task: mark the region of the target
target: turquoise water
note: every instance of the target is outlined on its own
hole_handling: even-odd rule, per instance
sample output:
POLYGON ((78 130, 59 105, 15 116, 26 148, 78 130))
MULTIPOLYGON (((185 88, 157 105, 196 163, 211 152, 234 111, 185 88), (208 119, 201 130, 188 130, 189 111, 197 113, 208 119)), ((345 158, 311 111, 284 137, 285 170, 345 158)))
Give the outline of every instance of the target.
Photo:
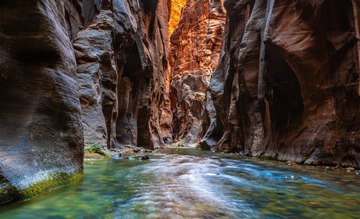
POLYGON ((193 218, 338 218, 360 218, 360 176, 353 173, 338 173, 325 171, 321 168, 289 166, 281 162, 268 161, 232 155, 216 154, 194 150, 184 150, 170 149, 154 153, 149 161, 129 160, 85 161, 85 176, 82 182, 74 186, 63 188, 30 201, 6 206, 0 209, 0 218, 52 218, 193 218))

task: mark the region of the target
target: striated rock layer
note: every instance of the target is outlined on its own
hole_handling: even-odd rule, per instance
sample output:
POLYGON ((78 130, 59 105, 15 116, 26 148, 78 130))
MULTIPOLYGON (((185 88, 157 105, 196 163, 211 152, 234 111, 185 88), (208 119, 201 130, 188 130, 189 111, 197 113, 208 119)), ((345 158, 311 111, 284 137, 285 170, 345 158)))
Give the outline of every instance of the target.
POLYGON ((243 151, 250 155, 276 158, 280 160, 292 160, 300 163, 328 165, 360 166, 360 124, 359 59, 359 2, 348 0, 339 1, 321 0, 288 1, 284 0, 253 1, 243 0, 228 0, 224 2, 227 10, 227 19, 226 32, 223 44, 221 60, 211 79, 211 91, 217 114, 217 127, 211 130, 211 135, 202 142, 202 146, 210 146, 220 150, 233 151, 243 151))
POLYGON ((120 147, 124 145, 135 145, 151 149, 168 142, 172 142, 171 123, 171 115, 168 96, 166 92, 166 83, 168 64, 167 48, 168 42, 168 25, 170 5, 164 0, 129 0, 127 1, 114 1, 106 5, 90 26, 79 33, 73 43, 78 63, 77 74, 80 85, 80 97, 82 112, 82 119, 84 127, 85 143, 100 145, 111 149, 120 147))
POLYGON ((175 140, 180 141, 188 145, 198 143, 201 138, 205 133, 206 129, 215 122, 210 116, 214 113, 214 108, 207 92, 211 74, 217 66, 219 57, 226 18, 222 0, 188 0, 186 5, 183 7, 180 22, 171 37, 170 53, 171 79, 171 88, 170 92, 174 123, 173 128, 175 140))
POLYGON ((83 141, 82 126, 80 120, 80 108, 76 78, 76 65, 75 58, 70 41, 79 30, 90 22, 98 9, 99 2, 94 0, 86 1, 68 1, 36 0, 2 0, 0 10, 0 158, 0 205, 16 200, 29 198, 53 187, 59 186, 76 180, 82 174, 83 166, 83 141))

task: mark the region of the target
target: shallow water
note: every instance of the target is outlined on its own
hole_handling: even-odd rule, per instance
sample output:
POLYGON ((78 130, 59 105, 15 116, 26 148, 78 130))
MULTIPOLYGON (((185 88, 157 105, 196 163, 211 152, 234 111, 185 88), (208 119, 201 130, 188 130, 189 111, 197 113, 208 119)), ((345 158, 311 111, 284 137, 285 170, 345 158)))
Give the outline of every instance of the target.
POLYGON ((281 162, 267 161, 251 158, 182 149, 170 149, 154 153, 149 161, 127 160, 85 161, 85 176, 83 181, 77 185, 64 188, 27 202, 6 206, 0 209, 0 218, 145 218, 279 218, 360 218, 360 176, 353 174, 329 172, 320 168, 308 167, 291 167, 281 162))

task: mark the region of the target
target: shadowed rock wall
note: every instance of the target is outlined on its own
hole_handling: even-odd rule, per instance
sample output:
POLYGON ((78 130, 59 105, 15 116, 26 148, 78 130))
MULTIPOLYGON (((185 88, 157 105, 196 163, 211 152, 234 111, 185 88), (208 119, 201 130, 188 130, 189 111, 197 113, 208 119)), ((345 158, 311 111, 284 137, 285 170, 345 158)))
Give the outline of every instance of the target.
POLYGON ((76 81, 76 65, 75 58, 70 41, 81 28, 89 23, 97 11, 98 1, 63 1, 59 2, 48 0, 2 0, 0 10, 0 158, 0 204, 31 197, 42 191, 74 181, 82 174, 83 162, 83 141, 82 126, 80 122, 80 106, 78 96, 78 87, 76 81))
POLYGON ((219 150, 232 151, 243 151, 249 155, 275 158, 281 160, 289 160, 309 164, 337 165, 360 167, 360 132, 359 63, 359 5, 358 1, 342 0, 306 0, 302 1, 272 0, 266 1, 228 0, 224 2, 227 10, 227 19, 226 32, 223 44, 221 60, 211 79, 211 92, 216 108, 218 122, 216 128, 210 130, 211 134, 201 143, 204 147, 209 146, 219 150))
POLYGON ((117 148, 127 145, 135 145, 147 148, 153 148, 168 142, 172 142, 170 106, 166 88, 168 57, 168 27, 170 4, 165 0, 153 0, 149 1, 129 0, 108 2, 92 24, 78 34, 74 42, 78 66, 78 77, 81 87, 80 91, 81 95, 82 119, 84 126, 85 144, 96 144, 110 148, 117 148))
POLYGON ((164 0, 122 0, 86 1, 19 0, 11 1, 1 1, 0 14, 0 155, 0 204, 31 197, 49 189, 74 181, 82 174, 84 139, 86 144, 94 144, 110 148, 119 148, 123 145, 136 145, 148 148, 152 148, 172 141, 170 101, 167 95, 166 84, 168 59, 167 55, 168 39, 168 28, 170 1, 164 0))

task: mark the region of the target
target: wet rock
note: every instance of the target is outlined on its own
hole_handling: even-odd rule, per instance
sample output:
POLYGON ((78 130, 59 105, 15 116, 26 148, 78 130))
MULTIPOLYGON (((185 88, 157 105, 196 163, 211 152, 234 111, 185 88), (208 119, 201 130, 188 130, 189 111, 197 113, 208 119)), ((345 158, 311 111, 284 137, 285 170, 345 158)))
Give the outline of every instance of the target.
POLYGON ((60 2, 47 0, 30 1, 26 0, 2 0, 0 10, 0 157, 0 179, 5 179, 0 181, 0 204, 32 197, 53 187, 59 186, 79 179, 83 170, 83 136, 80 118, 80 105, 78 95, 78 86, 76 82, 76 62, 71 43, 76 33, 83 27, 88 25, 98 11, 99 1, 90 0, 85 2, 65 0, 60 2))
POLYGON ((85 153, 84 158, 87 159, 108 159, 112 157, 112 151, 105 149, 99 145, 95 144, 85 144, 85 150, 84 148, 85 153))
POLYGON ((350 173, 355 170, 355 168, 349 167, 347 169, 346 167, 346 172, 350 173))
POLYGON ((291 161, 288 161, 286 162, 288 166, 292 166, 296 164, 295 163, 291 161))
POLYGON ((147 155, 143 155, 142 157, 141 155, 141 160, 149 160, 151 158, 147 155))
POLYGON ((131 155, 133 156, 124 157, 125 159, 132 160, 148 160, 151 158, 147 155, 131 155))
POLYGON ((331 167, 327 166, 323 169, 326 171, 333 171, 333 168, 331 167))
MULTIPOLYGON (((98 145, 103 152, 114 148, 116 153, 124 145, 130 144, 152 149, 163 144, 172 142, 171 112, 166 81, 168 77, 168 25, 170 6, 166 0, 151 1, 137 0, 115 1, 104 0, 74 1, 63 1, 59 2, 46 0, 28 1, 17 0, 13 1, 4 0, 0 9, 0 136, 0 154, 5 158, 0 161, 1 175, 18 188, 25 188, 30 184, 47 179, 46 175, 66 174, 70 176, 61 178, 65 180, 73 174, 82 173, 84 138, 87 145, 98 145), (24 180, 25 175, 30 176, 31 180, 24 180)), ((96 152, 90 156, 104 155, 96 152)))
POLYGON ((338 165, 360 167, 360 119, 359 76, 360 72, 359 49, 359 5, 354 1, 307 1, 265 1, 229 0, 224 3, 227 10, 227 21, 220 62, 211 79, 211 94, 216 110, 217 123, 204 142, 217 142, 209 146, 219 150, 229 150, 224 145, 229 145, 231 151, 245 150, 247 155, 271 157, 281 160, 289 160, 301 163, 319 165, 338 165))

